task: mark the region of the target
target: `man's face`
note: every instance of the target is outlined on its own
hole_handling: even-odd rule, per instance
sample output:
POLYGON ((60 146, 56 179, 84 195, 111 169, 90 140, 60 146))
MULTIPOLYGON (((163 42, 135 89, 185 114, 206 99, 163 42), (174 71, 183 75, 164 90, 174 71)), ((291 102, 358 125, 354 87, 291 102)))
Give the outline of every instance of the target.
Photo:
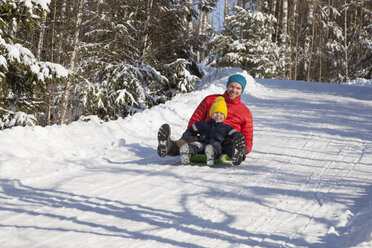
POLYGON ((227 94, 231 99, 235 99, 239 97, 241 95, 242 91, 242 87, 239 83, 235 82, 233 82, 229 84, 227 88, 227 94))

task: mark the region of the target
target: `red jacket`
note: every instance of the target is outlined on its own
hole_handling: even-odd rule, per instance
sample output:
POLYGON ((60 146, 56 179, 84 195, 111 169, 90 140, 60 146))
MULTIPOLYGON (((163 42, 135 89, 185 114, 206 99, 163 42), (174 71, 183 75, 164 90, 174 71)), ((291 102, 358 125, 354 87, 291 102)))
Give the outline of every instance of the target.
MULTIPOLYGON (((241 96, 234 100, 230 99, 226 92, 222 96, 224 97, 227 105, 227 118, 223 123, 231 126, 237 131, 242 133, 245 137, 247 150, 247 154, 251 151, 253 143, 253 124, 252 115, 249 109, 240 101, 241 96)), ((200 121, 210 121, 209 111, 216 98, 222 95, 216 94, 214 95, 210 95, 204 98, 195 111, 189 121, 187 128, 190 128, 195 122, 200 121)))

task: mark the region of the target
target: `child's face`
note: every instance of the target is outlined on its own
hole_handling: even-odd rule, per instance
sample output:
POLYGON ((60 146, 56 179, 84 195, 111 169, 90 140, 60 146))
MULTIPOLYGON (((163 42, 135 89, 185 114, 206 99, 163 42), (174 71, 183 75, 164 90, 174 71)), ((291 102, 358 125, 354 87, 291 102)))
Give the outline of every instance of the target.
POLYGON ((211 118, 217 122, 217 123, 222 122, 223 122, 225 118, 224 114, 223 114, 220 112, 216 112, 212 114, 211 118))

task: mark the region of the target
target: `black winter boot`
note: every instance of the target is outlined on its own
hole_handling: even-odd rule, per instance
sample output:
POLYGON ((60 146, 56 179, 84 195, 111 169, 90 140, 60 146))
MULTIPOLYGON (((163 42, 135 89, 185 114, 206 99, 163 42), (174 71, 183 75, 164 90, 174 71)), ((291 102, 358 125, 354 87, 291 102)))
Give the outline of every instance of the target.
POLYGON ((234 152, 231 158, 232 160, 233 165, 240 165, 241 163, 244 159, 245 154, 247 150, 246 146, 245 145, 245 139, 243 134, 242 133, 238 133, 234 136, 233 141, 234 152))
POLYGON ((170 141, 170 137, 171 133, 170 127, 168 124, 164 124, 159 128, 158 135, 158 145, 157 150, 158 154, 160 157, 164 157, 167 155, 168 151, 168 145, 170 141))

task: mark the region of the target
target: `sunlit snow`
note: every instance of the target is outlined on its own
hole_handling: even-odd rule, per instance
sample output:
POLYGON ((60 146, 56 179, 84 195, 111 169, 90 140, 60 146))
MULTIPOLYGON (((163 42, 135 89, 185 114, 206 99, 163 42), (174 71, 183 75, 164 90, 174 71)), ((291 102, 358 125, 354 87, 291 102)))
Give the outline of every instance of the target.
POLYGON ((254 122, 254 142, 252 151, 240 166, 219 165, 214 168, 203 166, 181 166, 178 157, 159 158, 156 151, 158 128, 164 123, 170 123, 173 138, 179 138, 185 129, 189 118, 198 104, 206 95, 224 92, 227 77, 237 69, 209 70, 198 90, 187 94, 178 95, 172 100, 127 118, 104 123, 95 118, 88 122, 75 122, 69 125, 41 127, 17 127, 0 131, 0 247, 15 247, 197 247, 338 247, 372 247, 372 88, 364 86, 256 79, 247 76, 248 84, 241 100, 252 110, 254 122))

